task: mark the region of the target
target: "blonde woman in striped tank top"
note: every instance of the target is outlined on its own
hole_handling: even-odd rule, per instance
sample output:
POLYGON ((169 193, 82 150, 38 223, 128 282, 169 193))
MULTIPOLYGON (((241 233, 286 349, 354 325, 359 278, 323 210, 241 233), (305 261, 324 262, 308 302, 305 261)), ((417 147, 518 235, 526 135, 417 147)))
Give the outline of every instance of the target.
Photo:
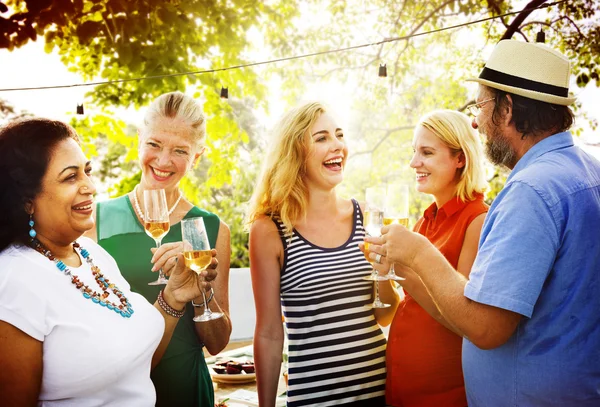
MULTIPOLYGON (((249 207, 248 220, 250 231, 250 265, 257 317, 254 341, 254 350, 260 406, 274 407, 284 339, 282 310, 285 317, 289 346, 287 406, 328 406, 332 405, 376 407, 385 405, 385 338, 379 326, 391 323, 372 308, 373 282, 362 280, 372 269, 357 245, 364 239, 361 207, 354 199, 342 199, 336 193, 336 187, 342 182, 348 151, 342 130, 321 103, 313 102, 299 107, 286 114, 275 130, 264 166, 249 207)), ((380 295, 384 302, 397 306, 398 296, 389 282, 380 283, 380 295)))

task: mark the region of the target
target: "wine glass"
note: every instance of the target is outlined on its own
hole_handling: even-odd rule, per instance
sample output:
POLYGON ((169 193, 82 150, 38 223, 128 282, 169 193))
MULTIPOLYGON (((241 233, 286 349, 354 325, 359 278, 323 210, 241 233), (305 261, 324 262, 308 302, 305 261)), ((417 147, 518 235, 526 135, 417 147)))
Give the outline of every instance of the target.
MULTIPOLYGON (((143 190, 144 202, 144 227, 147 234, 155 240, 156 246, 159 249, 163 237, 167 234, 170 228, 169 216, 165 191, 164 189, 143 190)), ((158 285, 167 284, 168 280, 164 274, 161 267, 157 280, 148 283, 148 285, 158 285)))
MULTIPOLYGON (((199 275, 204 270, 210 265, 212 258, 212 253, 204 222, 202 217, 196 217, 182 220, 181 224, 184 249, 183 253, 186 266, 191 269, 199 275)), ((204 313, 192 319, 196 322, 203 322, 221 318, 224 314, 221 312, 214 312, 210 310, 207 303, 204 289, 200 287, 204 303, 204 313)))
MULTIPOLYGON (((405 227, 408 227, 408 214, 409 196, 408 185, 396 183, 388 184, 385 202, 383 225, 399 224, 405 227)), ((392 262, 389 270, 385 277, 391 280, 401 281, 406 279, 395 274, 394 265, 392 262)))
MULTIPOLYGON (((381 236, 381 229, 383 226, 385 197, 386 193, 385 188, 381 187, 370 187, 366 189, 366 203, 364 217, 364 225, 367 235, 376 237, 381 236)), ((379 297, 379 281, 388 281, 387 277, 379 275, 373 267, 371 274, 363 278, 375 282, 375 297, 372 308, 385 308, 390 306, 390 304, 386 304, 381 301, 379 297)), ((365 241, 365 258, 371 263, 374 261, 368 257, 370 253, 369 248, 370 244, 365 241)))

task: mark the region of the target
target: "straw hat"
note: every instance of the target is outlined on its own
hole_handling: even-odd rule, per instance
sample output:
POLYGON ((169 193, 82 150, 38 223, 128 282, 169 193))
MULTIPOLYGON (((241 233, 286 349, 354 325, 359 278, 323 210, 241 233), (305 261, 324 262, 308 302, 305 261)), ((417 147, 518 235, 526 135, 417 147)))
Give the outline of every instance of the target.
POLYGON ((513 40, 503 40, 497 44, 479 77, 468 79, 490 87, 532 99, 559 105, 568 105, 574 102, 575 98, 569 97, 568 92, 570 73, 570 63, 564 55, 540 43, 530 43, 513 40))

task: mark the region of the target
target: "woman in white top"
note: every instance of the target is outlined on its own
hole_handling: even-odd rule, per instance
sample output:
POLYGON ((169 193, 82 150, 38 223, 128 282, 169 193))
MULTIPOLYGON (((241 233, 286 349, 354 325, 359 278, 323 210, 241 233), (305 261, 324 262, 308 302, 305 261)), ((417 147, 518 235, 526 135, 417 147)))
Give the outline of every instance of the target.
MULTIPOLYGON (((66 124, 45 119, 27 119, 9 124, 0 130, 0 194, 0 361, 0 393, 2 406, 154 406, 155 392, 150 377, 150 369, 162 356, 186 303, 200 294, 199 287, 203 287, 195 273, 185 267, 182 255, 168 283, 153 306, 141 296, 132 292, 112 258, 99 246, 82 235, 94 225, 92 207, 95 188, 90 179, 91 165, 81 150, 76 133, 66 124)), ((215 271, 207 274, 207 281, 215 278, 215 271)))

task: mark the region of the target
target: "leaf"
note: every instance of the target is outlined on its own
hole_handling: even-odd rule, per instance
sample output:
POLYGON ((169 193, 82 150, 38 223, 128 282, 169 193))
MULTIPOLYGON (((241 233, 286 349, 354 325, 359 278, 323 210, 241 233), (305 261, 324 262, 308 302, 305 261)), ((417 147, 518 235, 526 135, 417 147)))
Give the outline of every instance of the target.
POLYGON ((79 25, 76 29, 76 34, 79 38, 79 42, 83 45, 88 45, 96 35, 100 32, 101 28, 101 23, 94 21, 86 21, 79 25))

